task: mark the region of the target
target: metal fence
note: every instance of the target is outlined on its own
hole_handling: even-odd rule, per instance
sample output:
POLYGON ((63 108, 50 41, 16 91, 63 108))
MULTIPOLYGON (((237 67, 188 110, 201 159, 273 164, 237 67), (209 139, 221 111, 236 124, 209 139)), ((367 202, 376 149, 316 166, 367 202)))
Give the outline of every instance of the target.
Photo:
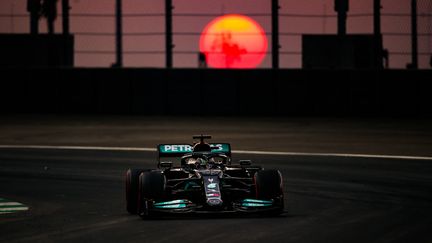
MULTIPOLYGON (((175 46, 173 50, 174 67, 198 67, 199 38, 204 27, 214 18, 223 14, 234 13, 244 14, 254 19, 263 26, 270 45, 265 59, 260 68, 271 68, 271 1, 261 0, 251 0, 245 5, 243 1, 179 0, 174 0, 173 21, 173 41, 175 46)), ((75 37, 75 66, 94 67, 106 67, 115 63, 115 0, 71 0, 71 32, 75 37)), ((123 43, 124 67, 165 67, 165 28, 164 1, 158 0, 141 1, 137 0, 123 0, 123 43)), ((279 30, 280 34, 280 68, 301 68, 301 38, 302 34, 335 34, 337 27, 337 16, 333 9, 334 0, 309 1, 293 0, 280 0, 279 30)), ((410 0, 382 0, 382 22, 383 46, 390 51, 390 68, 405 68, 411 60, 411 39, 410 0)), ((418 0, 418 42, 419 68, 430 68, 432 41, 432 0, 418 0)), ((26 11, 26 0, 2 0, 0 14, 0 33, 29 33, 29 17, 26 11)), ((350 1, 350 9, 348 14, 347 33, 373 33, 373 0, 350 1)), ((56 22, 56 32, 61 32, 61 17, 56 22)), ((46 27, 43 20, 40 21, 41 32, 46 32, 46 27)))

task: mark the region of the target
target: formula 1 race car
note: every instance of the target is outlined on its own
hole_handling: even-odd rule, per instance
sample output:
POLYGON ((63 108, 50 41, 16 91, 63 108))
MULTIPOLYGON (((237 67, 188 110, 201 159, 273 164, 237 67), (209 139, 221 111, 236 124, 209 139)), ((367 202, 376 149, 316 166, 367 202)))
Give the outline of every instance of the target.
POLYGON ((163 213, 223 213, 246 212, 275 215, 281 214, 284 208, 283 179, 279 170, 265 170, 260 166, 253 166, 250 160, 241 160, 235 165, 231 163, 231 148, 229 143, 206 143, 203 139, 211 139, 209 135, 199 135, 192 138, 201 140, 193 145, 187 144, 158 144, 158 169, 129 169, 126 174, 126 195, 127 211, 131 214, 137 214, 143 218, 147 218, 159 215, 163 213), (181 166, 173 166, 173 161, 164 161, 160 158, 172 158, 177 157, 181 166))

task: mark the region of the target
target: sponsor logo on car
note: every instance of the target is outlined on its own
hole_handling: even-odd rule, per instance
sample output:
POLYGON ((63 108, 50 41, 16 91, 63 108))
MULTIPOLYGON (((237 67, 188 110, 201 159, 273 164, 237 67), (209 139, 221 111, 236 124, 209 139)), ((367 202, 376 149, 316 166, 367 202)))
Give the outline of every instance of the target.
POLYGON ((188 145, 164 145, 163 148, 162 152, 192 152, 192 146, 188 145))
MULTIPOLYGON (((187 144, 164 144, 159 146, 159 151, 162 153, 190 153, 193 151, 193 147, 191 145, 187 144)), ((230 148, 229 144, 209 144, 212 148, 212 152, 215 152, 226 153, 230 152, 230 148)))
POLYGON ((6 199, 0 198, 0 214, 14 213, 15 212, 25 211, 29 209, 29 207, 21 203, 12 201, 6 199))
POLYGON ((211 183, 207 185, 207 188, 213 189, 217 187, 217 184, 215 183, 211 183))

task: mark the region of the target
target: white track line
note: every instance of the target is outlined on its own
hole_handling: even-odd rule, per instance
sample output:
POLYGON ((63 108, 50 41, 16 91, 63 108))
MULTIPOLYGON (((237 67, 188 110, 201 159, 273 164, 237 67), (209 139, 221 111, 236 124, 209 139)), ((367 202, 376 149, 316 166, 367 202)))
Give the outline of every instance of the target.
POLYGON ((329 157, 347 157, 370 158, 374 158, 393 159, 397 159, 418 160, 432 160, 432 157, 422 156, 409 156, 389 155, 385 155, 365 154, 361 154, 339 153, 317 153, 295 152, 288 152, 254 151, 234 150, 231 152, 236 153, 244 154, 265 155, 275 155, 298 156, 306 156, 329 157))
MULTIPOLYGON (((328 157, 346 157, 369 158, 396 159, 417 160, 432 160, 432 157, 424 156, 413 156, 387 155, 365 154, 338 153, 317 153, 295 152, 288 152, 266 151, 235 150, 231 151, 236 154, 268 155, 295 156, 305 156, 328 157)), ((158 150, 155 148, 129 147, 115 147, 93 146, 61 146, 39 145, 0 145, 0 149, 45 149, 68 150, 92 150, 115 151, 138 151, 151 152, 155 152, 158 150)))
POLYGON ((94 150, 115 151, 137 151, 154 152, 158 150, 155 148, 150 148, 128 147, 114 147, 92 146, 66 146, 34 145, 0 145, 0 148, 22 149, 46 149, 67 150, 94 150))

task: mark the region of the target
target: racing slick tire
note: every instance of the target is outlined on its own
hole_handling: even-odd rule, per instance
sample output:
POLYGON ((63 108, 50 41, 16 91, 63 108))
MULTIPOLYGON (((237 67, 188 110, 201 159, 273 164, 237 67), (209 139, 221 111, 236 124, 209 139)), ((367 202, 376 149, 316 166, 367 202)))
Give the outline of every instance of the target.
POLYGON ((254 179, 256 188, 256 198, 263 200, 274 200, 274 205, 279 209, 274 212, 278 214, 282 212, 284 207, 283 184, 283 179, 280 170, 261 170, 254 175, 254 179))
POLYGON ((139 185, 138 186, 139 178, 140 174, 147 170, 141 169, 128 169, 126 173, 125 183, 126 189, 126 207, 127 211, 131 214, 137 214, 138 189, 139 185))
POLYGON ((165 190, 166 180, 165 175, 160 172, 162 171, 145 171, 139 176, 138 201, 138 212, 139 216, 143 218, 147 218, 151 216, 149 210, 149 202, 160 200, 164 198, 165 194, 165 190))

